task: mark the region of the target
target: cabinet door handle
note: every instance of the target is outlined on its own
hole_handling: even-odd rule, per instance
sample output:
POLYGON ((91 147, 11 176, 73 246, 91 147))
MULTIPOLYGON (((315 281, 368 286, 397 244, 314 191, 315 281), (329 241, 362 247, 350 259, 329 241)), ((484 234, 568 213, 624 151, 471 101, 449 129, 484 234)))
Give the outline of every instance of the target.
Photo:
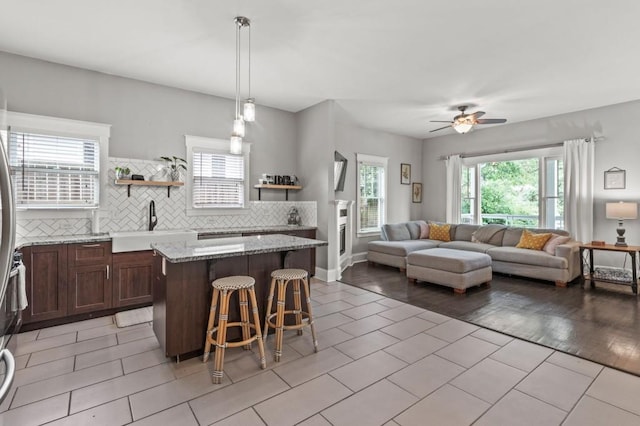
POLYGON ((82 247, 85 248, 92 248, 99 247, 102 245, 100 244, 83 244, 82 247))
POLYGON ((110 278, 110 266, 108 265, 106 265, 106 277, 108 281, 110 278))

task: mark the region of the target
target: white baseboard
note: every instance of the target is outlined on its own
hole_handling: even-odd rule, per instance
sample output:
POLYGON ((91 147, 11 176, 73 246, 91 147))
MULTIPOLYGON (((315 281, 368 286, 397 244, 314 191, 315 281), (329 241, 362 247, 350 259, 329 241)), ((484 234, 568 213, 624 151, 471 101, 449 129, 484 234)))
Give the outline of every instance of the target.
POLYGON ((354 263, 358 263, 367 261, 367 252, 362 252, 358 253, 354 253, 351 258, 352 264, 354 263))
POLYGON ((339 280, 341 278, 341 274, 339 270, 335 269, 329 270, 323 268, 317 267, 316 268, 315 278, 322 281, 327 282, 331 282, 339 280))
POLYGON ((316 278, 322 281, 329 282, 340 280, 342 271, 356 263, 367 261, 366 257, 368 253, 364 252, 360 253, 356 253, 349 257, 343 266, 339 269, 328 270, 320 267, 316 267, 315 274, 315 278, 316 278))
POLYGON ((316 266, 315 271, 314 278, 315 278, 321 281, 327 282, 327 270, 316 266))

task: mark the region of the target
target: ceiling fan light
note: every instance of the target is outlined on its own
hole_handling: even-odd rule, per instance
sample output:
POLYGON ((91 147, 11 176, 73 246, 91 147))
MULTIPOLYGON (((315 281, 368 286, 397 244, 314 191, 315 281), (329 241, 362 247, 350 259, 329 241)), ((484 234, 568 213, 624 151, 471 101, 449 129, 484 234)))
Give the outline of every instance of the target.
POLYGON ((461 133, 459 134, 464 134, 468 132, 473 128, 473 124, 468 122, 457 122, 452 125, 452 126, 456 132, 461 133))
POLYGON ((242 137, 238 135, 234 134, 233 133, 230 139, 230 153, 233 154, 238 155, 242 154, 242 137))
POLYGON ((254 122, 255 120, 255 102, 254 98, 247 98, 245 101, 243 108, 243 115, 244 121, 249 122, 254 122))
POLYGON ((244 121, 242 117, 238 118, 236 118, 233 123, 233 134, 242 137, 246 136, 245 135, 245 125, 244 121))

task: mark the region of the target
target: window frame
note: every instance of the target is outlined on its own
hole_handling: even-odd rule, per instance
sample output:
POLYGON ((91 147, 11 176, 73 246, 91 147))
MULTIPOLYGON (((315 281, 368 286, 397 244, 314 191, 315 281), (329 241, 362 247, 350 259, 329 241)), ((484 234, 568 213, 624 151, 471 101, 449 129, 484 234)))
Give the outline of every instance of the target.
MULTIPOLYGON (((473 224, 482 224, 481 210, 482 200, 480 188, 481 178, 480 164, 494 162, 515 161, 536 158, 539 164, 538 171, 538 228, 547 228, 546 223, 547 219, 546 209, 548 200, 560 197, 551 197, 546 194, 546 163, 548 159, 563 160, 562 147, 553 147, 551 148, 545 148, 472 157, 463 158, 461 174, 465 169, 474 168, 475 188, 475 203, 473 213, 473 224)), ((459 218, 460 223, 467 223, 462 221, 462 211, 459 218)), ((461 190, 461 203, 463 194, 461 190)))
MULTIPOLYGON (((98 200, 98 205, 85 207, 79 206, 60 207, 48 206, 30 206, 20 205, 16 207, 22 218, 28 219, 51 218, 78 218, 89 217, 91 211, 107 212, 108 159, 110 131, 112 125, 101 123, 91 122, 55 117, 37 115, 7 111, 7 124, 11 131, 30 133, 37 133, 54 136, 93 139, 97 141, 99 145, 98 200)), ((9 141, 7 136, 6 143, 8 148, 9 141)))
POLYGON ((229 208, 203 207, 193 207, 193 192, 194 188, 193 183, 194 178, 193 173, 192 161, 194 152, 229 153, 229 141, 221 139, 189 135, 185 135, 186 157, 188 162, 187 171, 187 178, 185 179, 186 197, 186 216, 203 216, 226 215, 249 214, 250 210, 249 202, 250 200, 250 156, 251 144, 246 142, 242 142, 242 155, 244 158, 244 198, 243 207, 229 208))
POLYGON ((388 214, 388 182, 389 178, 388 167, 388 157, 379 156, 359 153, 356 153, 356 204, 357 211, 356 218, 356 235, 358 238, 363 237, 368 237, 379 236, 381 232, 380 227, 385 224, 388 214), (381 209, 381 213, 377 229, 374 230, 370 228, 362 229, 361 219, 360 215, 361 207, 360 187, 361 179, 361 165, 373 165, 382 167, 384 176, 382 184, 381 209))

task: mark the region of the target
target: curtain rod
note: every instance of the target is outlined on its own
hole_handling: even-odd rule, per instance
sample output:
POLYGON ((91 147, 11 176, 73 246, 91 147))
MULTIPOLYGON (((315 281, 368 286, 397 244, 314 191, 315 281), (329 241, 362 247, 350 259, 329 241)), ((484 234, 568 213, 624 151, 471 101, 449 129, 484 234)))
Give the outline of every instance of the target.
MULTIPOLYGON (((486 151, 482 151, 470 153, 461 153, 459 154, 461 158, 468 158, 489 155, 503 154, 541 149, 559 147, 563 146, 564 142, 558 142, 556 143, 523 147, 501 150, 486 151)), ((605 138, 601 136, 602 137, 594 137, 584 138, 586 142, 597 142, 605 138)), ((450 156, 456 154, 451 154, 447 155, 438 157, 440 161, 447 160, 450 156)))

